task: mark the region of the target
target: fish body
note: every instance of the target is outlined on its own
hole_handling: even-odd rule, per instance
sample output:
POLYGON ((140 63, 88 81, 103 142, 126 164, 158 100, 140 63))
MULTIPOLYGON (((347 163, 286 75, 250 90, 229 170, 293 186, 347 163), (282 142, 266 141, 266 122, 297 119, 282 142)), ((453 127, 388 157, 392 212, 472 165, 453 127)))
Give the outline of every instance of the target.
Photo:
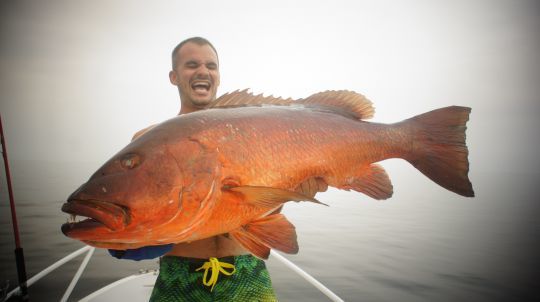
POLYGON ((472 186, 467 176, 468 166, 465 131, 470 109, 456 106, 439 109, 395 124, 372 123, 364 121, 374 113, 371 103, 359 94, 347 91, 320 93, 299 101, 257 97, 245 92, 236 92, 219 98, 212 108, 172 118, 152 128, 133 141, 101 167, 91 178, 69 197, 63 208, 65 212, 92 218, 82 222, 65 224, 62 229, 67 236, 97 247, 124 249, 152 245, 193 241, 227 233, 255 255, 265 259, 272 247, 292 254, 298 251, 294 226, 281 214, 273 212, 287 201, 318 201, 312 197, 328 187, 361 192, 375 199, 385 199, 392 196, 393 190, 387 174, 376 162, 390 158, 403 158, 441 186, 464 196, 474 196, 472 186))

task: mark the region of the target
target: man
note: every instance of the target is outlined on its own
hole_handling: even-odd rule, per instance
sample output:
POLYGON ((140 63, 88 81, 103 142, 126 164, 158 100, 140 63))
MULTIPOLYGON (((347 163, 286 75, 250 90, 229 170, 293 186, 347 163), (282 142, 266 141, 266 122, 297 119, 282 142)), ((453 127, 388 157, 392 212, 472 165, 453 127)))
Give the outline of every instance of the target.
MULTIPOLYGON (((263 261, 253 256, 235 241, 225 235, 221 235, 197 241, 172 245, 155 246, 125 251, 110 251, 116 258, 137 260, 153 258, 165 254, 160 261, 160 271, 150 301, 277 301, 272 287, 270 278, 263 261)), ((179 115, 190 113, 202 109, 215 100, 218 87, 220 83, 219 62, 217 52, 211 43, 203 38, 195 37, 183 41, 172 51, 172 69, 169 74, 170 82, 178 88, 181 104, 179 115)), ((134 139, 144 133, 150 127, 135 134, 134 139)))

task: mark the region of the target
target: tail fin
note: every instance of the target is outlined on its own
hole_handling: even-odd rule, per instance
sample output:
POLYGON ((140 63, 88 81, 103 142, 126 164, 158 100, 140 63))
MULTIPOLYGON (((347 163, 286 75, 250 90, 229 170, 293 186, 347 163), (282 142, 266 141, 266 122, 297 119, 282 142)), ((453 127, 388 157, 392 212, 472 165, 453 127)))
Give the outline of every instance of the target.
POLYGON ((473 197, 474 193, 471 182, 468 177, 469 166, 468 157, 468 149, 465 142, 466 136, 465 132, 467 123, 471 109, 467 107, 452 106, 431 111, 414 117, 403 122, 412 126, 415 133, 412 152, 406 159, 415 167, 432 180, 443 187, 458 194, 469 197, 473 197))

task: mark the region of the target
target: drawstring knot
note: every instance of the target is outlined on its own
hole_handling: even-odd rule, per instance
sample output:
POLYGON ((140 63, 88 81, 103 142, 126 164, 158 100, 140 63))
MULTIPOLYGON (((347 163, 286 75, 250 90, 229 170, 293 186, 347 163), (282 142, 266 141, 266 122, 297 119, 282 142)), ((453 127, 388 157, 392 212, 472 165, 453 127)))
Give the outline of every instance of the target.
POLYGON ((219 274, 220 272, 228 276, 234 274, 236 270, 234 265, 229 263, 224 262, 220 262, 217 258, 212 257, 199 268, 195 270, 198 271, 204 269, 203 284, 207 286, 211 286, 211 292, 218 280, 219 274), (211 274, 208 279, 208 270, 211 270, 211 274), (225 269, 233 269, 229 271, 225 269))

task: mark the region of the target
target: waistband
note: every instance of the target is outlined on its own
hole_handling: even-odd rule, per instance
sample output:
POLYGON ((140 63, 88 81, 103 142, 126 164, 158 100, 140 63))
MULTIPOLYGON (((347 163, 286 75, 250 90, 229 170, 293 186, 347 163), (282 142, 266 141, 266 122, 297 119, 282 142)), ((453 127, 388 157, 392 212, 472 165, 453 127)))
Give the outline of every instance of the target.
MULTIPOLYGON (((185 264, 189 265, 190 270, 194 270, 200 267, 205 263, 209 261, 209 258, 194 258, 179 256, 174 256, 168 255, 160 258, 160 262, 168 263, 185 264)), ((229 263, 235 265, 237 261, 247 260, 253 258, 254 256, 250 254, 244 254, 246 255, 229 256, 217 258, 221 262, 229 263)))

